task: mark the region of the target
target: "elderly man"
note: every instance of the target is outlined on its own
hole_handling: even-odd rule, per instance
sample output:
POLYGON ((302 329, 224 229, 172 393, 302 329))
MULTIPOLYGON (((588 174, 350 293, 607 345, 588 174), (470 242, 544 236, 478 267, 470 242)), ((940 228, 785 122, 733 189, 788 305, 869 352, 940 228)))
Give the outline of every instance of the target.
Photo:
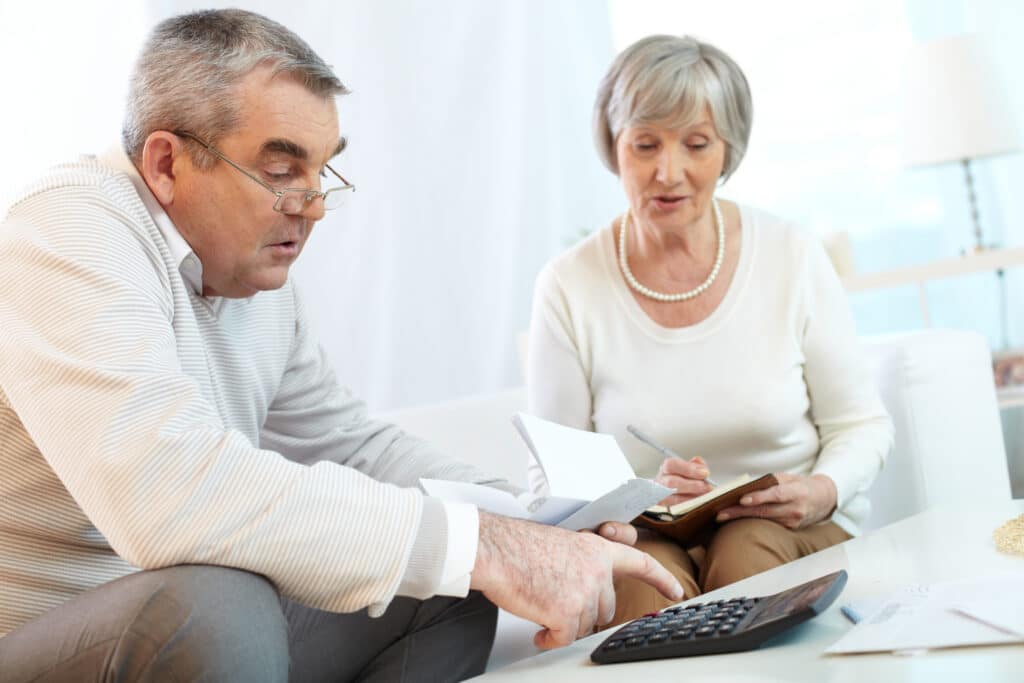
POLYGON ((670 597, 681 597, 679 584, 649 557, 629 546, 636 534, 628 525, 605 525, 601 533, 622 543, 499 517, 424 496, 415 486, 423 476, 511 486, 444 457, 393 426, 368 419, 363 405, 338 385, 309 329, 289 273, 317 221, 353 188, 329 162, 342 148, 334 100, 345 88, 319 57, 294 33, 256 14, 230 10, 189 14, 160 23, 144 48, 132 80, 121 151, 56 168, 15 202, 0 231, 0 561, 0 671, 3 680, 242 680, 455 679, 481 672, 492 642, 497 605, 542 624, 538 646, 560 646, 608 621, 614 612, 613 575, 641 577, 670 597))

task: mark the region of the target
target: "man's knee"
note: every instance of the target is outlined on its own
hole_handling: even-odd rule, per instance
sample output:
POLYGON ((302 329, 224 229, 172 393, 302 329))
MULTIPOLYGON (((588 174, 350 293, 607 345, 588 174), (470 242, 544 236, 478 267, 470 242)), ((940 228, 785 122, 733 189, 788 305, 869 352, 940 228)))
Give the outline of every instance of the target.
POLYGON ((154 572, 157 581, 130 621, 125 622, 121 640, 110 663, 122 670, 138 672, 140 677, 165 678, 183 680, 287 680, 288 664, 287 624, 280 606, 280 599, 274 587, 263 577, 244 571, 220 567, 196 565, 174 567, 154 572))

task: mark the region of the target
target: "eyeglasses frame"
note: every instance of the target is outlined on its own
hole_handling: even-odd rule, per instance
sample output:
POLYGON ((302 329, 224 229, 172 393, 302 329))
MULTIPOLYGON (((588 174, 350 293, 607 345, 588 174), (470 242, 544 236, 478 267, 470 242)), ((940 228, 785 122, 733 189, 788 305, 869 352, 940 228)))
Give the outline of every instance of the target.
POLYGON ((281 210, 279 206, 287 193, 304 193, 304 202, 302 210, 306 209, 312 201, 318 198, 324 199, 324 210, 329 210, 326 201, 329 194, 349 190, 355 191, 355 186, 348 181, 339 173, 328 164, 324 166, 343 183, 343 186, 331 188, 325 191, 316 190, 309 188, 284 188, 279 190, 236 163, 214 147, 197 136, 185 130, 175 130, 174 135, 192 140, 229 165, 275 195, 276 199, 273 207, 275 211, 288 215, 296 215, 302 211, 290 214, 281 210))

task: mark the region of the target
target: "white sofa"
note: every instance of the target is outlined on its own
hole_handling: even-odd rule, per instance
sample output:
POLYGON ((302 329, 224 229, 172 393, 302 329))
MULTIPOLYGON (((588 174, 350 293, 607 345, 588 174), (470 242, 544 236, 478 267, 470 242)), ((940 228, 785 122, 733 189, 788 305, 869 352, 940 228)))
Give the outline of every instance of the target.
MULTIPOLYGON (((936 505, 968 504, 976 498, 1010 498, 1010 484, 987 343, 981 335, 968 331, 929 330, 918 332, 864 338, 863 344, 872 365, 880 394, 895 423, 895 448, 871 492, 872 512, 865 529, 877 528, 936 505)), ((510 415, 525 408, 525 390, 517 389, 397 411, 384 415, 410 432, 422 436, 453 455, 525 487, 526 450, 510 422, 510 415)), ((531 640, 536 626, 502 611, 499 617, 498 635, 488 666, 489 671, 535 653, 531 640)))

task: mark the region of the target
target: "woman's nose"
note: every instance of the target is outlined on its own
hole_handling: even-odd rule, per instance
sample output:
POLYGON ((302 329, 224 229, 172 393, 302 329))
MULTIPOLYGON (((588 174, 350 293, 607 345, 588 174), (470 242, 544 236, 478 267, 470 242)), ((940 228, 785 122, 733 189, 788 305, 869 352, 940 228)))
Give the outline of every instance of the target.
POLYGON ((685 172, 685 158, 681 151, 672 146, 668 146, 662 150, 658 160, 656 179, 663 185, 673 185, 678 183, 682 178, 685 172))

